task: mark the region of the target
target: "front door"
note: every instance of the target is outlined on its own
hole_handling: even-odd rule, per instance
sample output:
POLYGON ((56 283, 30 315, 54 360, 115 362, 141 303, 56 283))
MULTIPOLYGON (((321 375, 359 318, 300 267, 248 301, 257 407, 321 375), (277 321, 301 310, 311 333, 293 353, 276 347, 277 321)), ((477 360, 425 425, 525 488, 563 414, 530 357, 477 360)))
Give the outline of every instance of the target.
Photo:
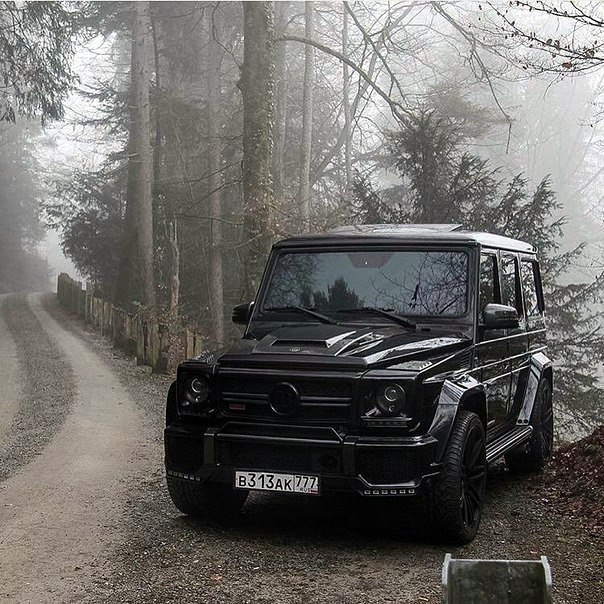
POLYGON ((514 254, 501 252, 501 273, 502 303, 516 308, 519 316, 519 324, 518 328, 506 330, 508 338, 508 351, 510 362, 511 385, 509 402, 507 412, 507 420, 511 423, 515 422, 516 416, 514 411, 521 403, 528 375, 529 363, 528 349, 529 345, 527 330, 527 320, 524 310, 522 284, 518 257, 514 254))
POLYGON ((479 288, 478 320, 479 330, 478 336, 479 340, 476 349, 476 362, 480 369, 480 379, 486 386, 487 409, 487 436, 490 440, 500 432, 507 416, 511 381, 508 348, 508 340, 506 330, 487 330, 482 327, 482 311, 488 303, 502 303, 499 283, 497 253, 481 253, 479 288))

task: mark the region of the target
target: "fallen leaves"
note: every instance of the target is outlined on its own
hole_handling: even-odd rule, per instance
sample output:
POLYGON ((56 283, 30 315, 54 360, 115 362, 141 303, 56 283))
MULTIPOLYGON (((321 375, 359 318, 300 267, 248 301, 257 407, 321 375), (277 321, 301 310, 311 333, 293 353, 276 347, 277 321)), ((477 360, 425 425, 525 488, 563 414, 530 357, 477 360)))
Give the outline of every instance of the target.
POLYGON ((596 532, 604 528, 604 426, 600 426, 592 434, 577 442, 559 447, 554 453, 547 471, 543 478, 544 494, 543 501, 550 503, 562 513, 583 518, 591 529, 596 532))

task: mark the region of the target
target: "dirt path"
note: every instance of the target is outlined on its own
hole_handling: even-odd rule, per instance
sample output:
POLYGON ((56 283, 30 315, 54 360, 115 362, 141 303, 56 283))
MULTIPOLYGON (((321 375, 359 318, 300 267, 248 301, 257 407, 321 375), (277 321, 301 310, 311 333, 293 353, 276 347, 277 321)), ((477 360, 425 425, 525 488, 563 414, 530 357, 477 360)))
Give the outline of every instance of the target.
POLYGON ((4 303, 8 296, 6 295, 0 295, 0 378, 2 385, 2 396, 0 399, 0 443, 5 441, 11 425, 18 409, 20 396, 20 379, 16 348, 15 343, 5 322, 2 316, 2 310, 4 303))
MULTIPOLYGON (((111 551, 122 539, 123 501, 128 495, 128 477, 144 464, 144 442, 139 427, 140 423, 131 400, 109 367, 78 338, 61 327, 42 307, 38 296, 29 296, 28 301, 34 314, 65 356, 74 372, 76 384, 76 403, 60 430, 37 458, 0 485, 0 600, 33 603, 79 601, 92 577, 111 556, 111 551)), ((4 380, 1 386, 4 397, 4 380)))
MULTIPOLYGON (((405 524, 406 508, 342 500, 327 503, 317 498, 251 495, 238 525, 227 530, 185 518, 174 507, 167 496, 162 469, 162 432, 165 395, 170 377, 151 375, 55 306, 53 299, 29 298, 34 315, 28 337, 16 338, 15 320, 22 330, 29 323, 26 314, 13 313, 7 323, 16 347, 22 375, 34 372, 37 366, 51 367, 57 378, 53 381, 43 373, 21 383, 22 396, 15 418, 23 414, 36 384, 43 382, 48 402, 67 379, 74 379, 75 400, 66 399, 69 411, 39 454, 0 485, 0 602, 85 602, 93 604, 156 603, 277 604, 322 603, 345 604, 440 602, 440 572, 445 552, 468 558, 533 558, 547 554, 553 569, 556 604, 602 604, 604 600, 604 543, 601 535, 589 533, 577 520, 561 515, 552 508, 537 479, 511 476, 500 468, 490 474, 484 519, 477 539, 466 547, 455 549, 423 541, 411 532, 401 535, 393 529, 405 524)), ((0 401, 5 388, 0 367, 0 401)))

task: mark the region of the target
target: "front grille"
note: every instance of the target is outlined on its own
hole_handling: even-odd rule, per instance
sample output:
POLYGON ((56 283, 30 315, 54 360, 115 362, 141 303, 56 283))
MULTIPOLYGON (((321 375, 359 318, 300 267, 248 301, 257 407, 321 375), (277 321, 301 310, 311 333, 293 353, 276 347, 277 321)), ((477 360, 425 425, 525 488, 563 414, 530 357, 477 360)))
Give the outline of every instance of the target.
POLYGON ((341 472, 341 460, 336 449, 324 447, 311 447, 236 442, 218 442, 218 459, 220 464, 231 467, 243 469, 308 473, 315 474, 322 472, 341 472))
POLYGON ((294 386, 300 394, 300 405, 287 419, 295 421, 318 421, 327 423, 346 422, 351 418, 354 380, 344 378, 321 378, 265 375, 261 376, 231 375, 220 375, 219 382, 222 410, 226 415, 262 418, 283 418, 271 408, 270 397, 277 384, 285 382, 294 386))
POLYGON ((173 471, 184 472, 195 472, 204 464, 203 453, 203 440, 165 434, 165 444, 166 462, 169 469, 173 471))
POLYGON ((427 462, 426 454, 423 450, 403 450, 385 447, 381 449, 373 448, 364 450, 360 448, 357 452, 357 472, 371 484, 394 484, 407 482, 420 478, 426 472, 427 462))

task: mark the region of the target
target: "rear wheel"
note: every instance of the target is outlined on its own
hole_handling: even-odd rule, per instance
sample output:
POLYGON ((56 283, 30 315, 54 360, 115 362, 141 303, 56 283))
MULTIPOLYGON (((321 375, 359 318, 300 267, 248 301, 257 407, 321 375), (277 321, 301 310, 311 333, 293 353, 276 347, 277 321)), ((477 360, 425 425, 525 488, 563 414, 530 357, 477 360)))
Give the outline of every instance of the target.
POLYGON ((553 446, 553 428, 554 424, 552 395, 551 386, 546 379, 540 381, 530 421, 533 431, 531 438, 527 443, 505 455, 506 464, 511 472, 520 473, 538 472, 543 469, 552 452, 553 446))
POLYGON ((434 484, 429 497, 429 523, 437 538, 460 544, 467 543, 475 537, 480 523, 486 484, 486 453, 484 428, 480 419, 476 414, 466 411, 460 411, 455 423, 443 460, 443 467, 434 484))
POLYGON ((226 485, 211 483, 197 484, 168 475, 167 480, 168 491, 175 506, 183 513, 198 518, 206 518, 219 523, 228 523, 234 520, 241 510, 248 496, 249 491, 236 490, 226 485))

